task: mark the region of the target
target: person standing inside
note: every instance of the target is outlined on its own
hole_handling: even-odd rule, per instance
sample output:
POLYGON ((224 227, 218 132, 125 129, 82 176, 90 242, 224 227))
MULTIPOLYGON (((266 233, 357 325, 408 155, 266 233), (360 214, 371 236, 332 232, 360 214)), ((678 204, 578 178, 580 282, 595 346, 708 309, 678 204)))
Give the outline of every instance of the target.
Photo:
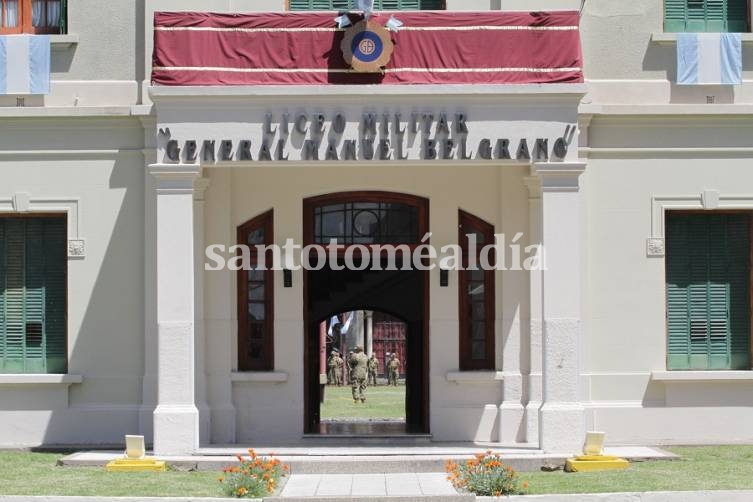
POLYGON ((397 358, 395 353, 393 352, 390 357, 390 359, 387 364, 388 372, 388 385, 398 386, 398 381, 401 363, 397 358))
POLYGON ((379 371, 379 362, 376 358, 374 354, 372 353, 368 361, 368 383, 377 386, 377 375, 379 371))
POLYGON ((348 363, 350 370, 350 375, 352 392, 352 396, 355 403, 361 402, 364 403, 366 399, 365 392, 368 373, 368 358, 363 352, 363 348, 357 345, 349 358, 348 363))

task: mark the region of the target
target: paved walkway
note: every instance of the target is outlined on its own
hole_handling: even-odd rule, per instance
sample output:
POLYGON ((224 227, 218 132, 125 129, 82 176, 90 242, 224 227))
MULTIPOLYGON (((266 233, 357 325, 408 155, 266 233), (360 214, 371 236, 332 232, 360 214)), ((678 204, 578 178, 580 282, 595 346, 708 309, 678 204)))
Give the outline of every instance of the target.
POLYGON ((395 473, 393 474, 309 474, 291 475, 284 487, 281 494, 281 498, 304 497, 355 497, 398 496, 409 497, 447 495, 457 495, 456 491, 448 481, 445 473, 395 473))

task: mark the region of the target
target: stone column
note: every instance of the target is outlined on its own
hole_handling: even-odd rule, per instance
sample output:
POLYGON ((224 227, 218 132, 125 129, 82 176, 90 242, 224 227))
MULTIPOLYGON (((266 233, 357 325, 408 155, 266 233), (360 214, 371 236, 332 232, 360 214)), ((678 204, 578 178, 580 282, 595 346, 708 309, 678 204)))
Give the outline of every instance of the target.
POLYGON ((580 401, 579 383, 580 375, 579 348, 581 328, 581 283, 582 277, 581 254, 581 243, 583 236, 581 206, 580 175, 585 171, 585 163, 542 163, 533 166, 541 184, 541 233, 546 267, 542 274, 543 360, 543 402, 539 415, 539 432, 540 448, 547 452, 574 454, 581 451, 584 438, 584 409, 580 401))
MULTIPOLYGON (((525 398, 525 434, 526 442, 537 442, 539 438, 539 410, 542 404, 542 283, 543 272, 539 269, 528 271, 529 281, 529 293, 528 324, 522 344, 522 349, 525 363, 522 369, 524 381, 525 398)), ((532 176, 525 179, 529 194, 528 202, 529 220, 528 245, 541 245, 541 185, 538 176, 532 176)))
MULTIPOLYGON (((232 386, 232 374, 237 365, 237 299, 236 272, 225 267, 221 270, 205 271, 205 291, 204 322, 207 339, 211 341, 206 345, 207 400, 211 410, 211 444, 231 444, 236 442, 236 410, 233 403, 232 386)), ((212 223, 205 228, 205 237, 207 245, 220 244, 228 247, 237 243, 236 227, 232 219, 232 195, 233 169, 210 170, 211 187, 206 191, 206 220, 212 223)))
POLYGON ((373 311, 365 311, 366 322, 365 333, 366 343, 365 350, 366 354, 370 357, 373 352, 373 311))
POLYGON ((199 416, 195 400, 194 282, 195 267, 194 256, 194 182, 200 175, 200 166, 174 166, 152 165, 149 170, 155 180, 156 199, 156 217, 157 343, 158 390, 157 397, 157 406, 154 411, 154 451, 156 455, 177 455, 193 453, 199 446, 199 416))
POLYGON ((200 444, 209 444, 211 440, 211 416, 210 409, 207 403, 206 344, 206 331, 204 309, 204 296, 205 292, 204 275, 205 235, 205 193, 210 183, 209 178, 198 178, 194 184, 194 228, 195 296, 195 363, 196 373, 195 384, 196 402, 199 413, 199 432, 200 444))

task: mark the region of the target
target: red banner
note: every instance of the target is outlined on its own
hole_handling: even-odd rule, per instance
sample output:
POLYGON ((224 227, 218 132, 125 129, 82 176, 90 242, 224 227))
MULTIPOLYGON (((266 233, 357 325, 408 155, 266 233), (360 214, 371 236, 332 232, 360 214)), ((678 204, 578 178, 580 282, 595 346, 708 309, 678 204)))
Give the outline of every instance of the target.
MULTIPOLYGON (((337 29, 334 19, 336 13, 299 13, 223 14, 191 12, 160 12, 155 14, 155 21, 152 81, 154 85, 189 86, 301 84, 505 84, 583 82, 582 59, 577 12, 502 13, 498 12, 379 12, 371 18, 382 25, 393 15, 405 24, 398 32, 391 35, 396 48, 383 73, 353 73, 344 62, 340 47, 346 29, 337 29)), ((349 14, 353 24, 361 19, 361 15, 349 14)))

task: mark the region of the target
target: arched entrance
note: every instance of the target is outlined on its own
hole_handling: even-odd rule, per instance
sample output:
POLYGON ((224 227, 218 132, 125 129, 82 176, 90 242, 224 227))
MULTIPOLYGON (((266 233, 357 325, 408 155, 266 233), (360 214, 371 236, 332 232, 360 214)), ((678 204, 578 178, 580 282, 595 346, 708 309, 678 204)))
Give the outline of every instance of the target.
POLYGON ((363 311, 383 312, 399 319, 405 324, 405 419, 402 429, 391 428, 390 432, 428 433, 429 359, 429 279, 428 272, 414 268, 409 254, 404 264, 402 254, 398 253, 394 263, 398 270, 387 270, 390 263, 387 254, 371 255, 372 261, 364 270, 349 269, 346 265, 346 253, 351 253, 354 264, 363 266, 364 250, 373 251, 376 245, 402 246, 403 251, 416 249, 428 229, 428 199, 387 192, 346 192, 304 199, 304 244, 318 246, 337 256, 336 263, 327 263, 322 269, 304 271, 304 394, 305 406, 304 429, 307 434, 327 433, 321 426, 320 403, 325 390, 321 370, 321 323, 342 312, 363 311), (337 239, 338 249, 326 249, 331 239, 337 239))

